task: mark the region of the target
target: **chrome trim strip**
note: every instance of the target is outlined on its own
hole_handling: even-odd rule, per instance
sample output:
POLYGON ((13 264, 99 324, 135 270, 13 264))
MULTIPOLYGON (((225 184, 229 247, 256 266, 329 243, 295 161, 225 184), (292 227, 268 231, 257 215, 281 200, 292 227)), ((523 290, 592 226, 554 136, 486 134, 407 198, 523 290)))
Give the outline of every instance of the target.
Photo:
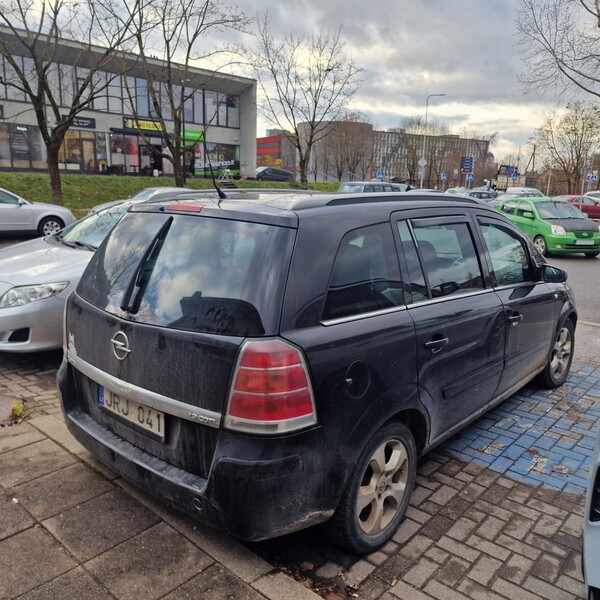
POLYGON ((187 404, 126 382, 106 373, 77 356, 71 347, 68 351, 67 360, 71 365, 87 377, 116 394, 129 398, 139 403, 183 419, 202 424, 218 429, 221 425, 222 414, 187 404))
POLYGON ((337 324, 355 321, 386 314, 404 311, 408 308, 405 304, 392 307, 349 316, 334 319, 322 320, 320 325, 327 326, 335 325, 337 324))

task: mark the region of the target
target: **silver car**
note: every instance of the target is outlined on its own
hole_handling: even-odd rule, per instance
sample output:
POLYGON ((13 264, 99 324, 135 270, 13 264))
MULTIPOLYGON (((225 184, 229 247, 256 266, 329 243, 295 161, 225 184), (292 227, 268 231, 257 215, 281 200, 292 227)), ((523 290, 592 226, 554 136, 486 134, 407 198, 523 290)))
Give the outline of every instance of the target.
POLYGON ((83 218, 58 233, 9 246, 0 250, 0 351, 19 353, 54 349, 62 347, 62 329, 64 305, 69 293, 74 289, 96 248, 131 205, 129 201, 83 218))
POLYGON ((0 188, 0 232, 36 233, 40 235, 49 235, 57 232, 69 224, 74 223, 76 219, 68 208, 41 202, 31 202, 7 190, 0 188))
POLYGON ((588 599, 593 600, 600 600, 600 431, 596 443, 592 467, 590 474, 585 516, 583 540, 584 572, 585 580, 588 587, 588 599))

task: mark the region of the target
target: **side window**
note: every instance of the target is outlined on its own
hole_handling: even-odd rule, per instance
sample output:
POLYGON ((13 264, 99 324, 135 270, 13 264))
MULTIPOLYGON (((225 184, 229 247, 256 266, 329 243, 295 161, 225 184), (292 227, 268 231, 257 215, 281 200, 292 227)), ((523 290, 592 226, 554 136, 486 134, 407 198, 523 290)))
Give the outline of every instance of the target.
POLYGON ((475 247, 469 226, 466 222, 439 224, 420 223, 418 219, 412 222, 418 249, 427 277, 432 298, 480 290, 484 288, 483 279, 475 247))
POLYGON ((18 204, 18 199, 17 197, 3 191, 0 191, 0 204, 11 204, 15 205, 18 204))
POLYGON ((534 280, 529 262, 527 252, 521 239, 512 231, 499 225, 488 223, 480 223, 484 239, 487 245, 496 279, 497 285, 510 285, 534 280))
POLYGON ((508 201, 502 206, 501 211, 507 214, 514 214, 514 211, 517 205, 518 204, 514 201, 508 201))
POLYGON ((407 298, 407 303, 414 302, 418 302, 429 299, 429 295, 420 261, 414 241, 406 221, 398 221, 397 226, 401 241, 402 249, 407 266, 410 285, 410 290, 412 298, 407 298))
POLYGON ((519 217, 524 217, 526 212, 527 213, 532 213, 533 209, 530 203, 526 201, 521 201, 518 206, 516 214, 519 217))
POLYGON ((404 296, 395 247, 388 223, 355 230, 345 235, 337 252, 325 304, 323 320, 335 319, 372 312, 404 304, 404 296))
POLYGON ((371 193, 375 191, 374 188, 374 186, 370 185, 365 185, 363 191, 366 193, 371 193))

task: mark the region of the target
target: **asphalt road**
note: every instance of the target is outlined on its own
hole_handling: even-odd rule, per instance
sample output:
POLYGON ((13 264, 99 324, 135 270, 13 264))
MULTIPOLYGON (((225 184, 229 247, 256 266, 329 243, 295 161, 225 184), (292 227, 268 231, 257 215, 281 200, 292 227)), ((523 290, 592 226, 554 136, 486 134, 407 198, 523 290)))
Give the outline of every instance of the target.
POLYGON ((566 270, 568 274, 568 282, 574 290, 580 320, 593 323, 600 323, 600 256, 593 259, 587 258, 582 255, 572 255, 566 257, 548 256, 547 261, 551 264, 566 270))

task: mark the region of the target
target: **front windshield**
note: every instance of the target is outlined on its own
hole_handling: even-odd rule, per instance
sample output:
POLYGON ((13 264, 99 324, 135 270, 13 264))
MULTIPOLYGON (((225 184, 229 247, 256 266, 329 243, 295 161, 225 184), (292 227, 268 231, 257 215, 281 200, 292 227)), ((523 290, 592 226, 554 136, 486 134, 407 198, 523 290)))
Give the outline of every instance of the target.
POLYGON ((82 244, 97 247, 103 240, 125 213, 129 207, 131 203, 125 202, 115 206, 93 213, 62 230, 57 236, 61 241, 68 243, 82 244))
POLYGON ((587 217, 574 206, 568 202, 547 200, 549 201, 537 202, 536 206, 539 214, 542 219, 584 219, 587 217))

